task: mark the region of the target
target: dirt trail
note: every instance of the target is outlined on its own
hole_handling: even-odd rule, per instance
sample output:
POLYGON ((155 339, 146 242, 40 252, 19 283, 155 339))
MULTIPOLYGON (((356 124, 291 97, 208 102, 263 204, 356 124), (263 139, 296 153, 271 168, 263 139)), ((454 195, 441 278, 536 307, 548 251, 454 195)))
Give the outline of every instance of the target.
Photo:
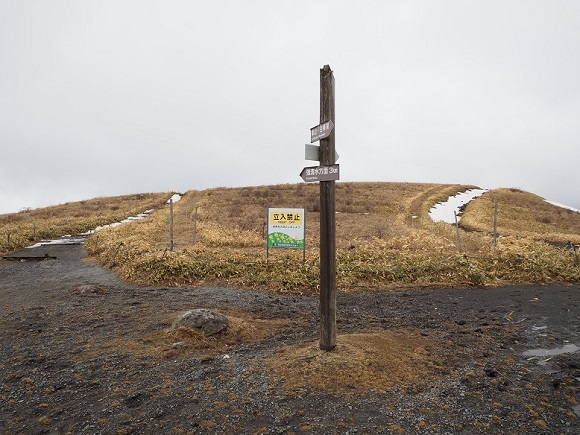
MULTIPOLYGON (((416 354, 418 358, 399 358, 411 380, 402 385, 369 385, 376 360, 354 373, 343 373, 361 381, 347 392, 328 384, 326 389, 306 382, 296 385, 296 370, 324 371, 330 360, 316 349, 318 298, 222 288, 175 288, 139 287, 120 281, 113 273, 86 259, 82 245, 66 246, 45 246, 22 251, 16 255, 41 257, 47 254, 57 259, 41 261, 0 261, 0 433, 11 433, 283 433, 576 433, 580 432, 580 352, 542 357, 524 357, 523 352, 535 349, 555 349, 571 343, 580 346, 580 290, 579 286, 537 285, 492 289, 444 290, 423 289, 338 295, 338 351, 333 357, 348 363, 351 342, 346 335, 371 332, 424 339, 431 344, 416 354), (207 351, 181 349, 174 342, 163 349, 158 339, 180 313, 195 307, 215 309, 244 318, 248 329, 259 324, 277 324, 269 337, 207 351), (287 359, 307 354, 294 365, 287 359), (273 367, 285 367, 286 372, 274 372, 273 367), (303 346, 293 354, 293 346, 303 346)), ((381 366, 381 372, 401 369, 394 358, 391 366, 381 366)))

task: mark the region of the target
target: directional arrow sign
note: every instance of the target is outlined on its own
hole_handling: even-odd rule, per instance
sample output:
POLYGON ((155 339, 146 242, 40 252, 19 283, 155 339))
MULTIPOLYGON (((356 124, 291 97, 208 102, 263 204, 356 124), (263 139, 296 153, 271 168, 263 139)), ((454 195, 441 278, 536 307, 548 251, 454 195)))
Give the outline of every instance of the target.
POLYGON ((321 166, 305 167, 300 174, 303 180, 307 182, 328 181, 339 180, 339 164, 328 166, 321 166))
MULTIPOLYGON (((308 160, 316 161, 320 161, 320 146, 316 145, 305 144, 305 159, 308 160)), ((339 159, 339 155, 335 150, 335 162, 339 159)))
POLYGON ((310 129, 311 133, 311 143, 315 142, 321 139, 327 138, 331 133, 334 127, 334 123, 330 120, 316 126, 310 129))

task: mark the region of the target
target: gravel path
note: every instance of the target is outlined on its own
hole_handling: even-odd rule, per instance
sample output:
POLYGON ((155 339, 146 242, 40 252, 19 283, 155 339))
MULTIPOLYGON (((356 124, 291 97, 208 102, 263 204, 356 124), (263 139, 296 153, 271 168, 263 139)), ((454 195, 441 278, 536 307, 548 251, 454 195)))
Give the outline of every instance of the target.
POLYGON ((580 352, 573 349, 580 344, 580 287, 553 284, 490 289, 444 290, 422 289, 384 292, 338 293, 338 351, 343 335, 371 331, 412 331, 439 344, 432 352, 439 358, 436 377, 383 391, 354 390, 348 395, 307 385, 289 390, 271 372, 267 363, 281 346, 317 341, 318 299, 314 297, 220 288, 174 288, 140 287, 120 281, 113 273, 86 259, 82 245, 53 245, 19 251, 15 256, 57 257, 42 261, 0 261, 0 432, 5 433, 71 433, 75 434, 146 433, 242 433, 246 434, 335 433, 580 433, 580 352), (280 326, 267 337, 254 342, 242 342, 214 352, 171 350, 161 355, 154 348, 158 337, 178 315, 191 308, 207 308, 240 315, 250 322, 271 321, 280 326), (569 351, 558 355, 523 354, 538 349, 569 351))

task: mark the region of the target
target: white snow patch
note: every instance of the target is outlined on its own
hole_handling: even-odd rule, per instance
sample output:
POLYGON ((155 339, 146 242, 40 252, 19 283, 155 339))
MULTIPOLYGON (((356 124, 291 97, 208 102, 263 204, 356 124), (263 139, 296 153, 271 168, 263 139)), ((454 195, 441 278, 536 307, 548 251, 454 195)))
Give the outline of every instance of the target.
POLYGON ((545 200, 547 202, 555 206, 566 209, 576 212, 580 212, 580 210, 563 204, 551 201, 545 200))
POLYGON ((145 218, 155 211, 155 209, 150 209, 136 216, 133 216, 118 222, 103 226, 99 226, 92 230, 90 230, 77 236, 66 235, 58 239, 48 240, 44 240, 26 248, 30 249, 50 245, 52 245, 83 244, 87 236, 101 230, 105 228, 111 228, 116 227, 125 223, 134 222, 145 218))
POLYGON ((85 237, 73 237, 68 235, 62 237, 58 239, 50 240, 44 240, 33 245, 28 247, 26 247, 30 249, 50 245, 70 245, 81 244, 85 242, 85 237))
POLYGON ((434 222, 442 221, 453 224, 455 223, 455 213, 459 214, 459 208, 484 193, 489 189, 472 189, 462 193, 449 197, 447 201, 437 204, 429 210, 429 215, 434 222))
POLYGON ((180 200, 183 196, 183 195, 177 193, 173 195, 167 202, 169 204, 171 200, 172 200, 174 204, 180 200))
MULTIPOLYGON (((154 209, 149 209, 144 212, 139 214, 136 216, 129 217, 119 222, 117 222, 104 226, 100 226, 74 237, 70 235, 64 236, 62 238, 50 240, 44 240, 28 247, 28 249, 36 248, 41 246, 54 245, 81 244, 85 241, 86 237, 105 228, 112 228, 123 224, 137 221, 146 218, 156 210, 154 209)), ((183 195, 179 194, 174 194, 171 198, 174 203, 179 201, 183 195)), ((166 202, 169 203, 170 199, 166 202)))

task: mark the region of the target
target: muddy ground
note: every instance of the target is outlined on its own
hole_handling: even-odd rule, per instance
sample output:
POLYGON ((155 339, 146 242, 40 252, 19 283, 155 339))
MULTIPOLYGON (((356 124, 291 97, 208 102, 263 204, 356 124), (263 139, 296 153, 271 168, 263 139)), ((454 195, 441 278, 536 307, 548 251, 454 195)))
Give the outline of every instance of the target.
POLYGON ((86 259, 82 245, 40 247, 19 252, 19 256, 57 257, 41 261, 0 261, 0 433, 114 434, 135 433, 241 433, 245 434, 336 433, 466 433, 580 433, 580 352, 574 351, 580 344, 580 287, 555 284, 464 290, 423 289, 338 294, 338 347, 331 355, 317 350, 318 297, 217 288, 172 288, 140 287, 124 283, 111 272, 86 259), (217 339, 203 350, 195 345, 195 338, 169 336, 167 331, 177 316, 192 308, 210 308, 237 319, 237 342, 217 339), (569 353, 535 356, 528 351, 562 349, 569 353))

